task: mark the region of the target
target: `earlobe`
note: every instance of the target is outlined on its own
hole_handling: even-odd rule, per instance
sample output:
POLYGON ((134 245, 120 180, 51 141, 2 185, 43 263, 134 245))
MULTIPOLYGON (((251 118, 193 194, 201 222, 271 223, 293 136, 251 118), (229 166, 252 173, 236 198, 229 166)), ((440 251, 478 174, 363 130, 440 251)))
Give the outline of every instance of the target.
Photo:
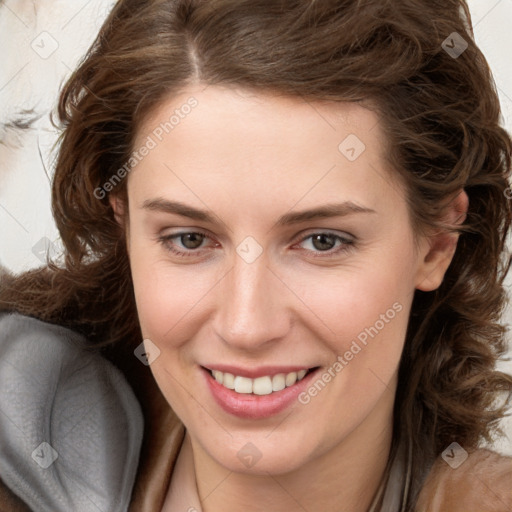
MULTIPOLYGON (((444 231, 435 234, 424 240, 420 265, 417 276, 416 289, 423 291, 432 291, 438 288, 442 282, 455 253, 459 237, 459 233, 450 231, 444 231)), ((445 223, 454 227, 460 226, 466 219, 469 203, 468 197, 465 191, 461 190, 450 204, 447 213, 443 220, 445 223)))
POLYGON ((458 235, 452 235, 449 240, 442 242, 443 250, 437 244, 432 247, 425 258, 418 274, 416 289, 423 291, 432 291, 437 289, 442 283, 445 274, 452 260, 456 248, 458 235))

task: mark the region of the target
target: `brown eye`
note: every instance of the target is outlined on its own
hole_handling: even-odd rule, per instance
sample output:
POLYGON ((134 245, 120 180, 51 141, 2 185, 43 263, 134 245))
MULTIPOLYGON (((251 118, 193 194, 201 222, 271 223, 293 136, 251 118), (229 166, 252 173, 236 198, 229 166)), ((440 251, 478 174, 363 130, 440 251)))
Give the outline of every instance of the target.
POLYGON ((356 239, 352 236, 347 234, 341 235, 329 232, 316 232, 304 237, 301 241, 302 248, 304 249, 314 257, 323 257, 323 258, 340 255, 355 247, 356 239))
POLYGON ((335 246, 337 237, 330 234, 323 233, 317 234, 312 236, 312 243, 315 248, 320 251, 326 251, 331 249, 335 246))
POLYGON ((205 248, 203 243, 205 240, 210 238, 206 233, 198 232, 183 232, 175 234, 159 236, 157 240, 164 248, 174 255, 182 257, 196 257, 202 253, 205 248))
POLYGON ((199 247, 202 243, 205 237, 200 233, 187 233, 180 235, 180 241, 185 248, 190 249, 195 249, 199 247))

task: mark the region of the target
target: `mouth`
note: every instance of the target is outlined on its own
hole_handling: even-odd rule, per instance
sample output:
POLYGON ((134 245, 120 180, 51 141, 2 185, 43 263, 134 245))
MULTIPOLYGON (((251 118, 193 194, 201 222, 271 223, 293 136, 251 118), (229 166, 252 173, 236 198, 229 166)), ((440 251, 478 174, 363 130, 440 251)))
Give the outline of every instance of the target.
POLYGON ((261 396, 268 395, 279 392, 294 385, 319 368, 319 366, 286 373, 278 373, 271 375, 265 375, 254 378, 252 378, 218 370, 214 370, 203 367, 215 381, 227 389, 232 390, 237 393, 246 395, 251 394, 261 396))
POLYGON ((224 412, 245 420, 260 420, 274 416, 299 403, 298 397, 312 382, 321 367, 319 366, 309 368, 303 367, 287 367, 285 371, 277 371, 283 369, 240 371, 246 375, 238 375, 234 368, 224 367, 222 372, 219 367, 213 369, 201 366, 200 369, 204 376, 209 391, 213 400, 224 412))

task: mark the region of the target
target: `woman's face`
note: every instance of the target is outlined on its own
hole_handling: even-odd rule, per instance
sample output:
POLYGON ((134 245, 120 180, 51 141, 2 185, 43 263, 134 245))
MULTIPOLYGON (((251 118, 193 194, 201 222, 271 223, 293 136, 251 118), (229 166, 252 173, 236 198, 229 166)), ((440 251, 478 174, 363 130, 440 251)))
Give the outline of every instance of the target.
POLYGON ((428 291, 438 286, 447 264, 423 238, 415 245, 403 187, 384 169, 384 136, 376 114, 356 104, 319 103, 208 86, 194 87, 160 106, 139 130, 135 146, 139 161, 128 177, 129 219, 127 238, 138 313, 153 376, 168 402, 183 421, 195 446, 227 469, 240 472, 287 472, 354 440, 389 433, 398 367, 415 287, 428 291))

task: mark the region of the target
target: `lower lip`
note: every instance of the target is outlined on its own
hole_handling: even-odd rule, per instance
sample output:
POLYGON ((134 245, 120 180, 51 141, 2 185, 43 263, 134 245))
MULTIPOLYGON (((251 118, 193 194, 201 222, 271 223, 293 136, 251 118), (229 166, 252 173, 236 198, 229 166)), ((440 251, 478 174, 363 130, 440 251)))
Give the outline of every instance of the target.
POLYGON ((217 382, 212 376, 208 370, 201 368, 205 376, 207 384, 216 402, 224 411, 240 418, 249 419, 263 419, 278 414, 287 408, 296 401, 299 394, 307 388, 310 382, 318 370, 318 368, 306 375, 302 380, 298 381, 293 385, 282 390, 267 395, 241 394, 225 387, 217 382))

